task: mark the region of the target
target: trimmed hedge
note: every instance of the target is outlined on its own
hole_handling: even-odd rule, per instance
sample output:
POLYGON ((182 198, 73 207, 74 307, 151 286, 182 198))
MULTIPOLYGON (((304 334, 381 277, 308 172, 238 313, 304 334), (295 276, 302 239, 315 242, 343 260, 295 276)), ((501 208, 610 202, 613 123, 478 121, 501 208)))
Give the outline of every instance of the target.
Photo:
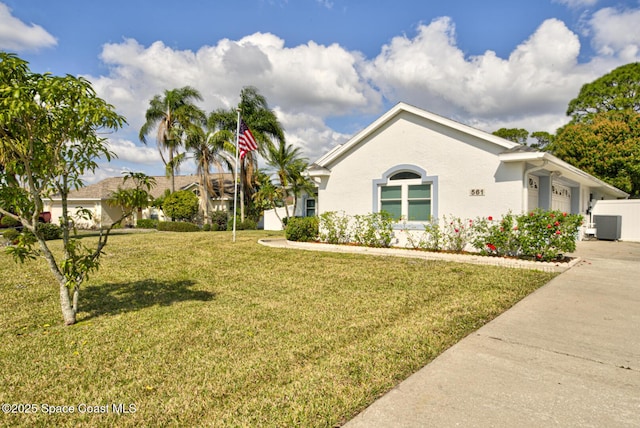
POLYGON ((157 229, 158 227, 158 220, 152 219, 138 219, 136 225, 137 228, 152 229, 157 229))
MULTIPOLYGON (((257 222, 253 220, 246 217, 244 222, 240 220, 240 216, 236 216, 236 230, 257 230, 257 222)), ((227 224, 227 231, 231 231, 233 228, 233 218, 230 218, 227 224)))
POLYGON ((293 241, 300 241, 305 242, 317 240, 319 233, 319 219, 316 217, 294 217, 288 219, 285 230, 286 239, 293 241))
POLYGON ((158 222, 157 229, 160 231, 183 232, 193 232, 200 231, 200 228, 196 224, 187 222, 158 222))

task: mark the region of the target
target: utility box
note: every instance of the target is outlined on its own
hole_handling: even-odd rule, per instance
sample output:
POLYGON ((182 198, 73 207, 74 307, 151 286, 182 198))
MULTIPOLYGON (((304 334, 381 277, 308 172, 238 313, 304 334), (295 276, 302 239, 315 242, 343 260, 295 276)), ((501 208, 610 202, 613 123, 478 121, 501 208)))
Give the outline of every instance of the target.
POLYGON ((593 216, 597 231, 597 238, 603 240, 619 240, 621 236, 621 216, 611 215, 596 215, 594 217, 593 216))

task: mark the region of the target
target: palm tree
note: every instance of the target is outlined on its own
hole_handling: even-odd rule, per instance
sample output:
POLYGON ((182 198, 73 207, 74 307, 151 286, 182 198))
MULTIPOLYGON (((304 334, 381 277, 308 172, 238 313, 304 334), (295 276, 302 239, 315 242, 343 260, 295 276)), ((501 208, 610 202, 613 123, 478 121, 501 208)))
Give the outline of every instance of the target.
POLYGON ((181 146, 185 146, 186 133, 191 126, 204 124, 205 113, 193 103, 197 101, 203 101, 202 97, 197 90, 188 86, 164 91, 164 96, 156 95, 151 99, 145 116, 146 120, 139 132, 139 139, 146 144, 146 136, 157 126, 157 146, 166 170, 167 176, 171 178, 171 191, 175 192, 175 174, 185 157, 184 153, 179 152, 181 146), (168 156, 165 158, 165 151, 168 156))
POLYGON ((297 210, 298 197, 304 192, 309 195, 315 195, 318 186, 305 174, 309 166, 307 160, 303 158, 299 158, 293 161, 289 170, 291 192, 294 197, 294 205, 293 207, 294 215, 297 210))
MULTIPOLYGON (((313 193, 313 184, 303 175, 308 165, 306 158, 300 157, 300 148, 295 147, 282 141, 276 146, 271 146, 267 154, 266 159, 267 164, 274 168, 275 172, 278 177, 280 189, 284 199, 286 218, 290 217, 287 201, 288 196, 293 196, 295 201, 303 190, 313 193)), ((294 212, 295 214, 296 202, 294 202, 294 212)))
POLYGON ((283 221, 278 213, 277 209, 284 198, 282 192, 281 188, 275 186, 272 181, 270 176, 259 170, 256 173, 256 177, 258 185, 258 189, 253 195, 254 202, 256 203, 261 210, 268 209, 273 209, 279 221, 283 224, 283 221))
MULTIPOLYGON (((273 146, 273 141, 285 142, 284 131, 274 112, 268 108, 268 104, 265 97, 261 95, 255 87, 249 86, 241 89, 239 107, 242 117, 254 136, 258 144, 258 153, 265 157, 268 152, 269 148, 273 146)), ((253 195, 256 184, 257 158, 255 152, 249 152, 240 163, 240 195, 241 221, 245 216, 245 203, 251 204, 253 200, 253 195)), ((210 129, 226 130, 235 133, 237 126, 237 109, 220 109, 210 114, 208 122, 210 129)), ((231 153, 236 153, 234 145, 231 153)))
POLYGON ((210 197, 215 196, 224 197, 225 193, 224 180, 223 172, 225 167, 229 169, 233 167, 234 160, 228 151, 230 143, 227 142, 233 137, 230 132, 223 130, 205 132, 202 127, 194 126, 188 132, 187 142, 186 146, 191 151, 196 162, 197 172, 199 176, 201 194, 203 202, 204 220, 205 223, 210 223, 210 197), (211 173, 211 169, 212 165, 219 172, 218 177, 219 183, 217 196, 212 184, 211 173))

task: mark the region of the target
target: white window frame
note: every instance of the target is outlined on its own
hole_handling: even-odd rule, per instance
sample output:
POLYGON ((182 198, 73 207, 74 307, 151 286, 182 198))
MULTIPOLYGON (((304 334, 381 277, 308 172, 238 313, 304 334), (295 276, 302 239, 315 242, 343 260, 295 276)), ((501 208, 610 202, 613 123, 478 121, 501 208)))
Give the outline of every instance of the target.
POLYGON ((438 176, 429 176, 425 170, 415 165, 403 164, 391 168, 383 173, 381 178, 373 180, 373 192, 372 197, 373 201, 372 212, 381 212, 381 189, 385 186, 401 186, 401 213, 404 219, 394 225, 396 229, 404 227, 411 229, 421 229, 423 225, 433 220, 438 218, 438 176), (408 214, 408 191, 410 185, 424 185, 427 184, 431 186, 430 192, 431 207, 430 220, 424 221, 411 221, 407 220, 408 214), (402 172, 410 172, 419 176, 419 178, 414 178, 395 180, 391 180, 391 177, 402 172))

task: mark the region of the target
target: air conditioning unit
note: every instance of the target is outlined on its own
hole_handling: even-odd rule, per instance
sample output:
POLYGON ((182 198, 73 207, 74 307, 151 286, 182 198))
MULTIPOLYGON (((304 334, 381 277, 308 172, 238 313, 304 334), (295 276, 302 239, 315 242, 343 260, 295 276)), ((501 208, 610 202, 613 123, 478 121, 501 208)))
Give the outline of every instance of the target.
POLYGON ((621 236, 621 216, 611 215, 595 215, 593 218, 596 226, 597 232, 597 238, 601 240, 619 240, 621 236))

